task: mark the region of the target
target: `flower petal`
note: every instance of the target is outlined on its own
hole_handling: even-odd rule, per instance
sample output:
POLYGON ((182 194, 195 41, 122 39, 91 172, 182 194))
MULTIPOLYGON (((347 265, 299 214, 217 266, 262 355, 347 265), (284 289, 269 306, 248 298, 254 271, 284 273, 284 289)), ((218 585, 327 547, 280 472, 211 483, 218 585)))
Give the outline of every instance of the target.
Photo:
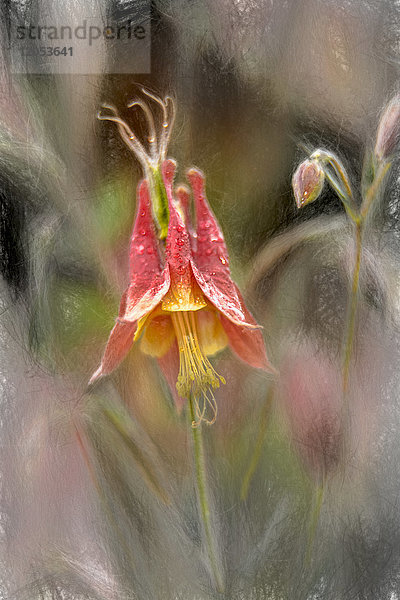
POLYGON ((228 345, 228 338, 221 324, 219 314, 214 310, 201 310, 196 313, 196 318, 198 335, 200 346, 206 356, 211 356, 223 349, 228 345))
POLYGON ((175 196, 180 205, 182 209, 186 227, 188 231, 192 248, 194 243, 192 225, 190 213, 190 201, 191 197, 189 189, 184 185, 179 185, 175 190, 175 196))
POLYGON ((162 166, 162 171, 163 179, 167 194, 170 214, 170 218, 166 246, 166 257, 170 267, 171 274, 181 274, 185 272, 189 272, 189 265, 192 255, 190 241, 188 231, 177 204, 173 199, 172 192, 173 180, 176 166, 173 160, 165 160, 162 166))
POLYGON ((216 308, 235 323, 249 327, 257 327, 256 323, 247 310, 230 275, 228 252, 226 246, 223 235, 207 201, 204 188, 204 175, 198 169, 192 169, 186 174, 193 190, 197 223, 197 241, 196 246, 193 250, 193 256, 192 269, 199 286, 205 295, 216 308))
POLYGON ((140 349, 146 354, 159 358, 168 352, 175 338, 175 331, 170 316, 164 313, 165 314, 159 314, 149 319, 151 321, 145 324, 143 335, 140 342, 140 349))
POLYGON ((158 359, 159 366, 170 388, 178 413, 181 412, 186 400, 179 395, 177 391, 176 384, 179 372, 179 363, 180 363, 178 346, 176 340, 167 353, 158 359))
POLYGON ((177 204, 174 200, 172 194, 173 180, 176 166, 173 160, 165 160, 162 166, 162 175, 168 198, 170 218, 166 243, 166 260, 169 267, 171 282, 169 292, 164 299, 163 309, 168 311, 197 310, 206 306, 203 296, 194 279, 191 267, 192 253, 189 235, 188 231, 177 204))
POLYGON ((89 381, 88 385, 92 384, 100 378, 111 373, 123 360, 131 348, 137 326, 137 322, 121 322, 120 317, 125 313, 126 301, 126 290, 121 297, 119 312, 119 316, 111 332, 99 367, 92 376, 89 381))
POLYGON ((268 359, 262 334, 259 329, 250 329, 247 327, 238 325, 223 315, 221 315, 221 323, 225 332, 229 339, 229 345, 239 358, 253 367, 263 369, 268 372, 276 374, 277 372, 268 359))
POLYGON ((136 218, 131 238, 130 251, 130 282, 127 290, 125 314, 121 315, 121 320, 132 322, 136 321, 155 308, 168 290, 170 283, 169 270, 167 265, 163 270, 162 267, 158 247, 158 242, 154 228, 151 211, 150 199, 147 180, 142 180, 138 187, 138 205, 136 218))

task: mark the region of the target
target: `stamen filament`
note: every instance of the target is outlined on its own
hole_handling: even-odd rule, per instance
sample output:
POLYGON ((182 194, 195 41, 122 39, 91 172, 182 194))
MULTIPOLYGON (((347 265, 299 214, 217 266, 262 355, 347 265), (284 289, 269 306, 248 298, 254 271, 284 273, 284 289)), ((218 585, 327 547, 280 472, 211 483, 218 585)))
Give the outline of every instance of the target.
POLYGON ((217 406, 212 389, 219 387, 220 382, 225 383, 225 379, 216 372, 208 359, 204 354, 199 343, 195 311, 178 311, 170 313, 178 342, 180 361, 179 373, 176 386, 179 394, 185 398, 192 398, 195 418, 192 423, 192 427, 197 427, 203 421, 210 425, 215 422, 217 414, 217 406), (211 419, 204 418, 208 407, 211 412, 211 419))

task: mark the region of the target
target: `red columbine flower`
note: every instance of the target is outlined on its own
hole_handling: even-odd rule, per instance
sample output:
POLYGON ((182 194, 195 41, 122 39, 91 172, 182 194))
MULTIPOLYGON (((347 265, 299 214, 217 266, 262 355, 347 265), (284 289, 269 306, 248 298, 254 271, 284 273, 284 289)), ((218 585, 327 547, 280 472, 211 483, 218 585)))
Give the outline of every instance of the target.
POLYGON ((268 361, 260 328, 246 308, 240 293, 230 276, 228 254, 222 233, 206 199, 203 173, 193 168, 186 174, 193 190, 196 228, 189 222, 189 194, 184 187, 179 188, 173 198, 173 182, 176 164, 171 160, 164 160, 161 165, 161 175, 168 202, 169 218, 165 248, 157 237, 153 222, 148 180, 143 180, 138 187, 138 207, 130 245, 130 261, 129 286, 122 296, 118 318, 109 338, 100 366, 91 378, 90 383, 112 372, 124 358, 134 342, 138 342, 143 352, 157 358, 170 383, 176 386, 175 398, 179 409, 187 398, 192 397, 196 411, 196 426, 202 421, 214 423, 217 411, 213 390, 226 381, 215 370, 208 358, 229 345, 240 358, 254 367, 273 372, 273 368, 268 361), (211 409, 211 419, 206 417, 207 408, 211 409))

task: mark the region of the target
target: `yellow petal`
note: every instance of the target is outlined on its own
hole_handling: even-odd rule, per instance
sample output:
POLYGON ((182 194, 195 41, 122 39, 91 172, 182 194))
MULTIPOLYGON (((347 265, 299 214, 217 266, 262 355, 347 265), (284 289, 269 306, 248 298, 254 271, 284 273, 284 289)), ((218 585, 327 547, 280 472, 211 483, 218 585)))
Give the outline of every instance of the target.
POLYGON ((153 318, 145 325, 143 334, 140 345, 141 349, 144 353, 158 358, 164 355, 170 349, 175 337, 175 332, 172 324, 171 319, 168 315, 158 315, 153 318))
POLYGON ((188 286, 184 284, 182 286, 178 283, 173 288, 172 285, 162 302, 162 309, 167 312, 180 312, 197 311, 202 309, 207 305, 203 295, 198 286, 194 285, 188 286))
POLYGON ((212 355, 220 351, 228 345, 228 338, 222 326, 218 314, 214 311, 203 310, 196 312, 198 336, 200 345, 203 351, 207 355, 212 355))

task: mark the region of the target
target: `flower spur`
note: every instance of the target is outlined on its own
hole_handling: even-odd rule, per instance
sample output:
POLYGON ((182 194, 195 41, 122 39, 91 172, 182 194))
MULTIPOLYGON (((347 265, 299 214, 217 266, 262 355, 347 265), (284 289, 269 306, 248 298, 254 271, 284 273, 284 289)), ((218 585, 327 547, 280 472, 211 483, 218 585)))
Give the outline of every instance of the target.
MULTIPOLYGON (((147 156, 145 179, 139 183, 137 212, 130 244, 129 284, 121 299, 119 314, 108 341, 100 366, 91 378, 90 383, 112 372, 125 357, 133 343, 139 342, 143 353, 156 357, 171 387, 175 387, 174 396, 178 409, 182 409, 185 399, 191 399, 195 409, 194 427, 203 421, 210 424, 215 421, 217 410, 213 390, 226 381, 214 369, 208 357, 214 355, 228 345, 244 361, 254 367, 274 372, 267 358, 263 338, 259 327, 245 306, 240 293, 230 276, 228 253, 222 233, 207 201, 203 174, 198 169, 190 169, 187 174, 193 193, 196 227, 190 221, 190 196, 186 187, 179 187, 173 195, 173 183, 176 166, 174 161, 165 159, 165 141, 160 140, 158 155, 147 156), (158 222, 160 239, 164 224, 166 228, 166 246, 157 236, 152 214, 153 194, 159 193, 160 186, 151 190, 151 178, 157 170, 167 204, 158 214, 168 214, 168 223, 158 222)), ((113 116, 110 120, 116 121, 125 141, 127 128, 119 117, 113 116)), ((150 111, 140 104, 148 118, 150 133, 155 131, 150 111)))
POLYGON ((168 205, 161 177, 161 166, 166 157, 166 153, 175 118, 175 105, 171 97, 167 96, 162 100, 141 87, 141 92, 154 102, 162 112, 161 132, 158 137, 153 115, 149 107, 144 101, 136 99, 128 103, 128 109, 137 106, 142 109, 147 121, 148 131, 148 150, 128 125, 120 116, 116 108, 110 104, 103 104, 102 108, 109 110, 112 114, 104 115, 99 111, 97 116, 99 120, 106 120, 116 123, 121 137, 129 148, 135 155, 143 169, 144 175, 149 183, 152 204, 154 215, 159 227, 159 238, 164 239, 167 233, 168 215, 168 205))

